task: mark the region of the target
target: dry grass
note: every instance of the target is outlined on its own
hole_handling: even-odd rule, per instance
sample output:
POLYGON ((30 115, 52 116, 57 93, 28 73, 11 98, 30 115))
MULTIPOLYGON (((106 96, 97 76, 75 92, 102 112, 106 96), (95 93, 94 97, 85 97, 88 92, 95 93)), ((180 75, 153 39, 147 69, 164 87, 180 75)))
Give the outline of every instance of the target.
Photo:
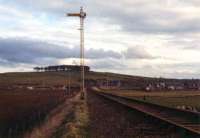
MULTIPOLYGON (((68 72, 22 72, 20 73, 0 73, 0 84, 7 84, 5 85, 20 83, 34 83, 50 85, 61 84, 66 84, 66 82, 68 79, 68 72)), ((114 79, 120 80, 133 79, 140 78, 142 77, 138 77, 125 75, 111 73, 97 72, 89 71, 91 72, 86 72, 85 77, 86 75, 86 79, 90 79, 94 80, 101 79, 105 79, 116 80, 114 79)), ((70 72, 71 79, 71 83, 73 84, 77 84, 78 86, 80 79, 80 72, 70 72)))
POLYGON ((136 99, 140 100, 144 100, 144 96, 146 102, 149 102, 157 104, 171 107, 175 107, 175 108, 179 106, 188 106, 193 107, 199 111, 200 111, 200 91, 172 91, 154 92, 134 91, 126 90, 116 90, 114 91, 110 90, 106 90, 106 92, 110 93, 114 93, 118 95, 119 95, 136 99))
POLYGON ((89 137, 89 133, 88 126, 89 123, 88 110, 87 104, 85 100, 81 100, 78 98, 74 103, 75 107, 74 111, 74 115, 73 119, 66 123, 65 125, 65 129, 61 130, 65 133, 60 137, 65 138, 85 138, 89 137))
POLYGON ((65 94, 65 91, 59 90, 50 90, 52 91, 46 90, 34 90, 36 91, 25 90, 21 89, 23 90, 10 90, 6 92, 0 92, 0 137, 13 136, 17 137, 17 135, 21 135, 22 134, 26 131, 31 129, 33 126, 38 125, 42 122, 47 114, 61 103, 67 98, 70 98, 71 96, 65 94))
POLYGON ((143 91, 127 90, 102 90, 109 93, 113 93, 124 96, 135 97, 145 96, 156 97, 156 96, 161 97, 178 97, 193 96, 200 96, 200 91, 170 91, 154 92, 147 92, 143 91))
MULTIPOLYGON (((0 83, 3 84, 10 84, 12 85, 18 83, 16 84, 27 83, 33 84, 33 83, 45 85, 51 85, 62 84, 66 84, 68 79, 68 73, 66 72, 26 72, 22 73, 10 73, 0 74, 0 83)), ((71 76, 71 83, 73 84, 77 84, 79 79, 79 74, 77 73, 71 72, 71 74, 70 75, 74 77, 72 78, 71 76)))
POLYGON ((71 118, 73 118, 74 105, 73 103, 76 98, 77 97, 74 97, 70 99, 66 99, 64 103, 61 104, 56 108, 49 113, 45 120, 40 126, 36 126, 31 132, 27 132, 24 137, 27 138, 46 138, 55 137, 59 136, 60 133, 59 132, 63 129, 61 129, 65 122, 71 121, 71 118))

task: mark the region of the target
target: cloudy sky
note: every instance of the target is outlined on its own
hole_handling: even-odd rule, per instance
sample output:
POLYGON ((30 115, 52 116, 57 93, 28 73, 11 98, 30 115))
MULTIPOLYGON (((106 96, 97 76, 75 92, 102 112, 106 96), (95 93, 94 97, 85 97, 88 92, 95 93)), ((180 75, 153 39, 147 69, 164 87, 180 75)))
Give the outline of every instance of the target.
POLYGON ((0 0, 0 72, 30 71, 34 66, 64 64, 79 64, 79 18, 73 18, 65 17, 65 13, 70 12, 78 12, 82 5, 87 13, 87 17, 85 21, 85 42, 86 62, 93 70, 102 71, 109 71, 126 74, 159 77, 196 78, 200 78, 200 0, 119 0, 115 1, 107 0, 0 0))

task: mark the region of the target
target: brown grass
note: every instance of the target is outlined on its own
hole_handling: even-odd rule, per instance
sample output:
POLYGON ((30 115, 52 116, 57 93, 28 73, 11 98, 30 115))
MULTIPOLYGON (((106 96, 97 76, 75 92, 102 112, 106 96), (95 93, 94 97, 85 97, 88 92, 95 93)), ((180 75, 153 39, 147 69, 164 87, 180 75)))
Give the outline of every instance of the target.
POLYGON ((75 103, 75 112, 74 116, 75 114, 74 120, 73 120, 70 122, 66 124, 66 129, 67 131, 66 130, 67 133, 63 135, 63 138, 85 138, 89 137, 88 126, 89 122, 88 109, 87 104, 85 100, 80 100, 80 96, 79 98, 75 103))
POLYGON ((109 93, 113 93, 119 95, 136 99, 143 100, 144 100, 144 96, 146 102, 149 102, 161 105, 172 107, 177 108, 175 107, 182 106, 188 106, 193 107, 197 110, 200 111, 200 91, 172 91, 154 92, 134 91, 126 90, 114 90, 116 91, 108 90, 103 90, 109 93))
POLYGON ((52 91, 46 90, 37 90, 32 91, 28 90, 11 90, 9 91, 0 93, 0 135, 6 137, 9 135, 14 135, 17 137, 18 133, 20 135, 25 131, 29 129, 34 125, 41 122, 45 117, 47 113, 65 100, 65 98, 69 98, 73 95, 66 95, 63 90, 50 90, 52 91))
POLYGON ((39 127, 35 127, 31 133, 27 133, 25 136, 25 138, 40 138, 61 137, 64 132, 60 132, 65 130, 62 129, 62 127, 65 126, 66 121, 67 123, 72 121, 74 109, 74 101, 76 101, 77 97, 78 96, 74 97, 75 98, 64 100, 66 101, 62 104, 61 104, 56 108, 50 112, 45 120, 39 127))

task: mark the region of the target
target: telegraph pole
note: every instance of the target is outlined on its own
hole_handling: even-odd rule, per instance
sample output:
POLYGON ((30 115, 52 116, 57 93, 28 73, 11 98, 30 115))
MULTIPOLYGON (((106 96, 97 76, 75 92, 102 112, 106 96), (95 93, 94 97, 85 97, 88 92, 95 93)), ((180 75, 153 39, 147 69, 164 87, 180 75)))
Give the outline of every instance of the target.
POLYGON ((86 13, 84 12, 82 6, 80 9, 80 13, 68 13, 67 16, 74 17, 79 17, 80 19, 80 59, 81 75, 81 82, 80 86, 81 94, 81 99, 84 99, 85 91, 85 76, 84 72, 85 74, 84 69, 84 20, 86 17, 86 13))
POLYGON ((68 93, 71 94, 71 89, 70 91, 71 87, 70 84, 71 86, 71 73, 70 75, 71 71, 70 73, 71 70, 68 70, 68 93))

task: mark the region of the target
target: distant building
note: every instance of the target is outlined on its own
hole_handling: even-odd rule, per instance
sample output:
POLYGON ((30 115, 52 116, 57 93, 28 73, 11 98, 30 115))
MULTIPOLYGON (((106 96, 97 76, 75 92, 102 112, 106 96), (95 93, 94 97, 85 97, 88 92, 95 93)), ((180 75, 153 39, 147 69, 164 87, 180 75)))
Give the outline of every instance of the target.
POLYGON ((190 90, 199 90, 200 88, 200 80, 196 80, 192 79, 193 80, 186 80, 184 83, 184 85, 185 89, 190 90))
POLYGON ((121 86, 121 81, 119 80, 112 80, 102 79, 98 79, 97 82, 97 86, 102 87, 100 88, 105 88, 114 89, 122 87, 121 86))
MULTIPOLYGON (((37 67, 33 68, 35 71, 40 72, 54 72, 69 71, 75 71, 79 72, 81 70, 81 66, 77 65, 57 65, 55 66, 40 67, 37 67)), ((84 66, 84 68, 85 72, 86 72, 90 71, 90 67, 88 66, 84 66)))

